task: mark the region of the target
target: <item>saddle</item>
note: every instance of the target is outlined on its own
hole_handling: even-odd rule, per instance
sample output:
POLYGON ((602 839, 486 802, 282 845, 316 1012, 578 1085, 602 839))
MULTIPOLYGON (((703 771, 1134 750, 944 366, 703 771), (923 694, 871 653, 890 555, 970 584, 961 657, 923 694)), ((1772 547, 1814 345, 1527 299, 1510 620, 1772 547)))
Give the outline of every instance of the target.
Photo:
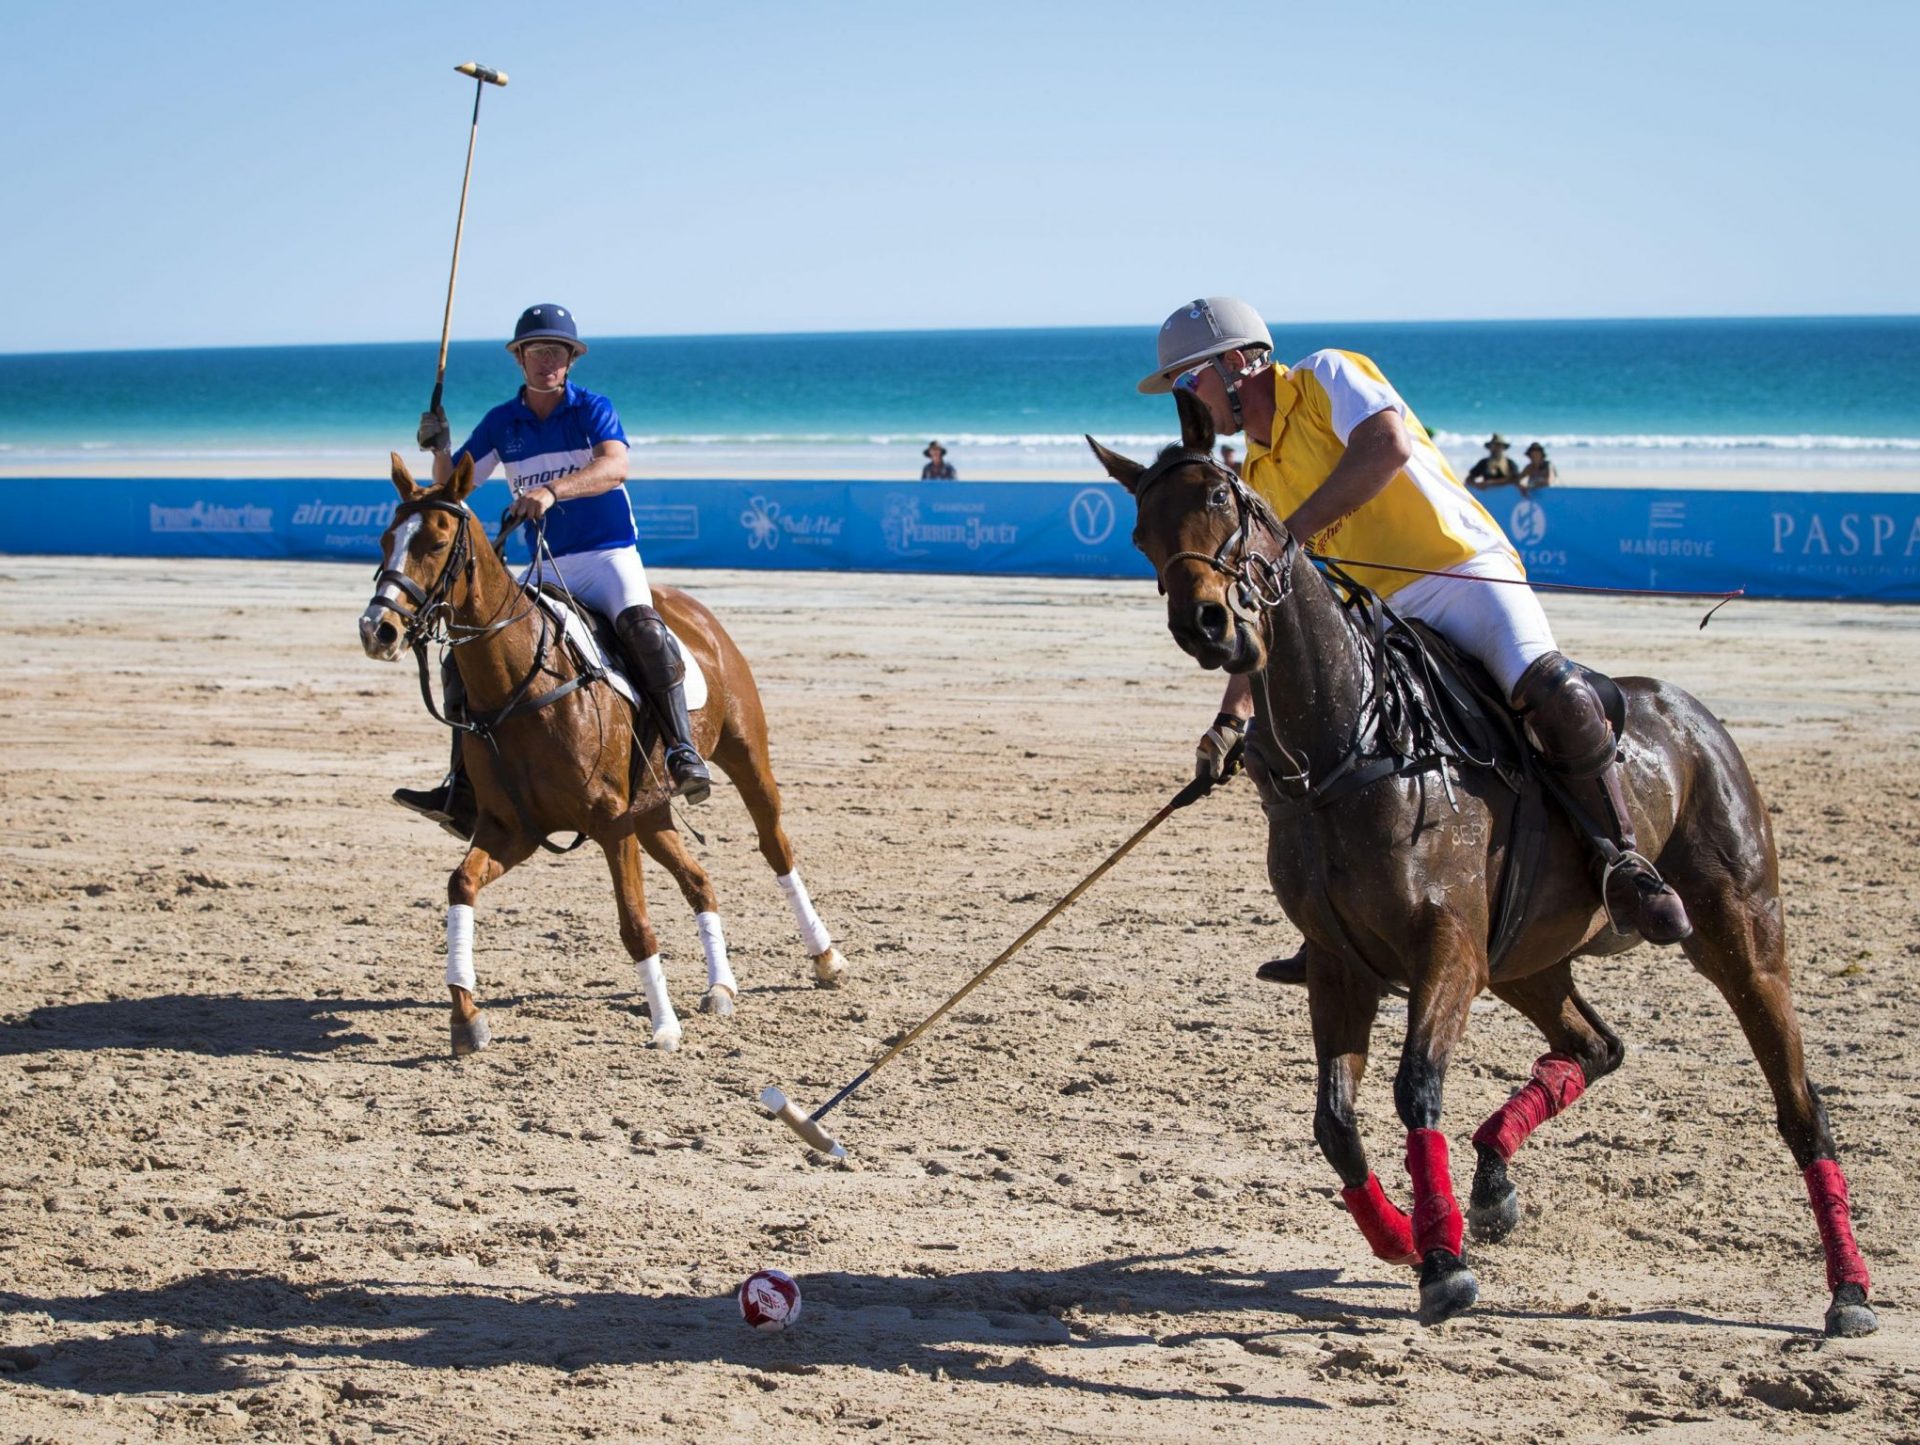
MULTIPOLYGON (((1547 831, 1547 797, 1567 806, 1569 801, 1551 771, 1544 768, 1524 720, 1480 664, 1424 623, 1397 615, 1372 591, 1339 575, 1344 604, 1372 676, 1372 700, 1348 755, 1304 792, 1309 809, 1323 808, 1383 778, 1437 771, 1450 803, 1454 801, 1452 779, 1462 767, 1489 773, 1516 795, 1516 802, 1489 940, 1489 967, 1494 976, 1522 930, 1547 831)), ((1580 670, 1600 695, 1617 744, 1625 729, 1625 696, 1614 679, 1583 666, 1580 670)))
MULTIPOLYGON (((652 726, 651 717, 626 675, 622 652, 610 618, 590 608, 555 582, 542 580, 533 591, 561 627, 577 666, 603 678, 652 726)), ((698 660, 690 648, 669 628, 685 669, 684 687, 689 713, 697 712, 706 704, 708 693, 707 681, 698 660)))

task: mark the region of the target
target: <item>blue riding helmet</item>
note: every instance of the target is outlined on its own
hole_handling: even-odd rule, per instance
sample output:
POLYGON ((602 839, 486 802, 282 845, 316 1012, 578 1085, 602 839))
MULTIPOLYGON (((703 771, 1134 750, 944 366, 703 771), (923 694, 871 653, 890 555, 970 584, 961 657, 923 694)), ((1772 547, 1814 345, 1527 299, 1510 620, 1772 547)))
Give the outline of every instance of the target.
POLYGON ((585 354, 588 348, 579 338, 574 318, 567 309, 551 303, 544 303, 527 308, 518 319, 512 340, 506 343, 506 349, 514 353, 524 343, 549 339, 565 342, 571 347, 575 358, 585 354))

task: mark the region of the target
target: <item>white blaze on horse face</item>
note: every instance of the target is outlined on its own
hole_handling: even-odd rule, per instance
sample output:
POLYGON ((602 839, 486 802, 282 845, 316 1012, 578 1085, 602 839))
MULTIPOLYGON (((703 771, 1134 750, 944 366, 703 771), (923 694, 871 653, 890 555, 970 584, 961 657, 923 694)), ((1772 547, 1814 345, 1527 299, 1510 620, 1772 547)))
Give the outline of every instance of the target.
MULTIPOLYGON (((399 617, 386 603, 404 604, 409 612, 411 605, 392 581, 384 580, 379 586, 359 619, 359 632, 364 651, 375 660, 390 660, 398 655, 401 645, 399 617), (380 630, 383 623, 393 630, 391 643, 381 641, 380 630)), ((404 573, 409 546, 423 523, 418 514, 405 518, 391 535, 382 563, 383 569, 404 573)))

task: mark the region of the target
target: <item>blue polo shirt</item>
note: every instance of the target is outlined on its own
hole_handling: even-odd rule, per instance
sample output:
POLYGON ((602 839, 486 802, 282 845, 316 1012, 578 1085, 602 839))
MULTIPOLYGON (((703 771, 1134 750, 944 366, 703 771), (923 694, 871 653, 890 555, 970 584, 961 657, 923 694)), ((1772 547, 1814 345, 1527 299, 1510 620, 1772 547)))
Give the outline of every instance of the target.
MULTIPOLYGON (((501 467, 515 497, 576 472, 593 461, 593 447, 602 442, 628 440, 610 400, 567 382, 560 405, 543 421, 525 403, 523 393, 487 412, 461 450, 473 458, 476 485, 501 467)), ((627 492, 622 486, 593 497, 563 500, 546 512, 545 531, 548 546, 556 556, 634 545, 638 538, 627 492)))

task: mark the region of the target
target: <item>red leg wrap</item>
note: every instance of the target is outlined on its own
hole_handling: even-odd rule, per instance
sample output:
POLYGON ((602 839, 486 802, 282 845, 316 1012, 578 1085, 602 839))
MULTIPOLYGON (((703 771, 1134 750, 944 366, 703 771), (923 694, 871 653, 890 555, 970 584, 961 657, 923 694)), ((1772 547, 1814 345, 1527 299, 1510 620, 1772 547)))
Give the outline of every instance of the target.
POLYGON ((1863 1290, 1869 1288, 1869 1273, 1855 1242, 1851 1225, 1848 1187, 1842 1168, 1833 1159, 1819 1159, 1807 1167, 1803 1174, 1825 1253, 1827 1280, 1830 1291, 1848 1283, 1858 1284, 1863 1290))
POLYGON ((1503 1161, 1510 1161, 1517 1149, 1538 1126, 1570 1107, 1584 1092, 1587 1082, 1580 1064, 1569 1056, 1557 1052, 1545 1054, 1534 1063, 1530 1080, 1482 1124, 1473 1137, 1474 1144, 1492 1149, 1503 1161))
POLYGON ((1422 1257, 1433 1248, 1444 1248, 1459 1256, 1464 1224, 1452 1190, 1446 1137, 1435 1129, 1411 1129, 1407 1143, 1407 1167, 1413 1182, 1414 1206, 1412 1220, 1415 1248, 1422 1257))
POLYGON ((1419 1256, 1414 1252, 1412 1228, 1407 1216, 1387 1198, 1376 1176, 1370 1173, 1364 1186, 1342 1189, 1342 1197, 1355 1222, 1377 1257, 1392 1263, 1414 1265, 1419 1263, 1419 1256))

